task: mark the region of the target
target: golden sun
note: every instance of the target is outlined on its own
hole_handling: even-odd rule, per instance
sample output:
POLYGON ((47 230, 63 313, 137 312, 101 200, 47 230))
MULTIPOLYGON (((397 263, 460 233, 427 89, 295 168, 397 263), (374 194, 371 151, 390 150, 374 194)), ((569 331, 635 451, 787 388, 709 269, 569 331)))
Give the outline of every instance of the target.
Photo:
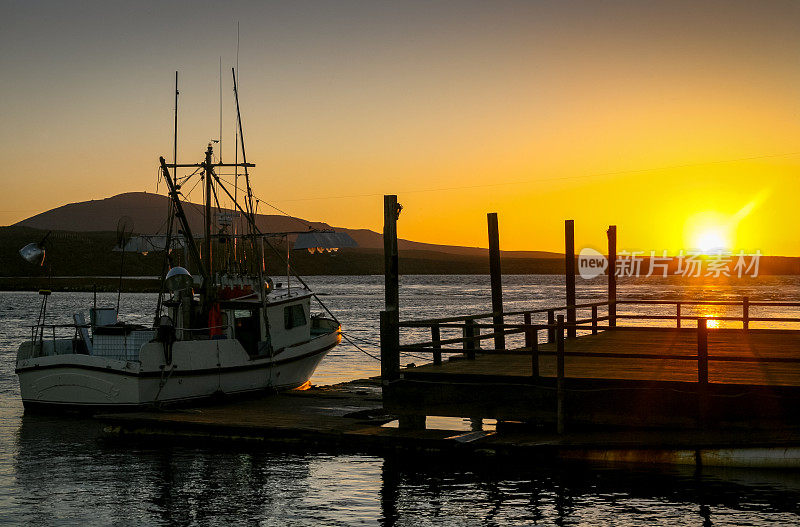
POLYGON ((730 217, 714 212, 702 212, 689 217, 685 225, 685 248, 689 251, 699 251, 704 254, 712 254, 718 251, 727 251, 732 250, 733 241, 733 235, 736 225, 730 217))
POLYGON ((712 252, 720 250, 730 250, 730 241, 728 236, 723 227, 714 226, 701 229, 696 233, 693 244, 693 249, 699 250, 704 253, 712 252))

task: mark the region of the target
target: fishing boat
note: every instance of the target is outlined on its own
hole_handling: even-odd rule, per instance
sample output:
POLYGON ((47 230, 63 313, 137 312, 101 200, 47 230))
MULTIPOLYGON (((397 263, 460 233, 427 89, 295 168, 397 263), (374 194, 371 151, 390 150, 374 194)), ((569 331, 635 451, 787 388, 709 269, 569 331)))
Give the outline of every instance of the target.
MULTIPOLYGON (((89 323, 83 311, 74 314, 72 324, 46 324, 48 291, 43 289, 38 321, 31 329, 31 338, 19 347, 16 364, 22 399, 26 409, 63 407, 84 408, 132 408, 197 401, 211 397, 296 388, 305 385, 324 356, 341 341, 341 327, 335 316, 320 302, 326 314, 311 314, 312 299, 319 300, 298 274, 292 287, 288 259, 286 282, 278 284, 265 275, 264 251, 274 233, 265 233, 258 229, 248 169, 256 166, 246 161, 235 74, 234 78, 238 127, 237 147, 241 146, 242 162, 226 163, 214 158, 213 144, 209 143, 202 162, 193 164, 168 163, 160 157, 160 175, 167 184, 170 205, 166 233, 161 236, 165 261, 152 327, 119 321, 118 308, 89 305, 89 323), (186 216, 181 188, 193 176, 205 184, 204 236, 196 238, 186 216), (217 174, 223 168, 243 171, 246 189, 241 200, 217 174), (219 195, 229 196, 235 221, 220 221, 219 195), (178 169, 193 169, 192 174, 181 179, 178 169), (183 254, 185 265, 176 265, 175 254, 183 254), (216 200, 217 219, 213 214, 212 195, 216 200)), ((324 250, 327 243, 348 238, 340 232, 298 232, 295 246, 324 250)), ((31 262, 44 257, 42 244, 30 244, 19 252, 31 262)), ((131 238, 122 245, 123 257, 126 245, 138 243, 131 238)), ((176 141, 177 145, 177 78, 176 74, 176 141)), ((290 233, 282 233, 288 246, 290 233)))

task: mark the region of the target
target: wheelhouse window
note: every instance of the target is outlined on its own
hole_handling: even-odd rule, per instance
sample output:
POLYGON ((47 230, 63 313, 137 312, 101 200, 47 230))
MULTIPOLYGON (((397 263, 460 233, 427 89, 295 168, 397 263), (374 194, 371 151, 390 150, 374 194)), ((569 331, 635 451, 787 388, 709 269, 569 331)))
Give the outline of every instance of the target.
POLYGON ((307 322, 305 313, 302 304, 294 304, 296 305, 291 305, 284 308, 284 315, 285 329, 291 329, 306 325, 307 322))

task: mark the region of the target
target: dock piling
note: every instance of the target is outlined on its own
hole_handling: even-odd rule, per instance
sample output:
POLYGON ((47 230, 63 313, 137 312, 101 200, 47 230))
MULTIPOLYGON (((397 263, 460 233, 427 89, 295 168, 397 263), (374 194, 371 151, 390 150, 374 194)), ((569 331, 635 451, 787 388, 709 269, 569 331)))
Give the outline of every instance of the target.
POLYGON ((387 386, 390 382, 399 379, 400 360, 399 341, 399 262, 396 224, 401 208, 397 202, 397 195, 385 195, 384 200, 384 227, 383 231, 385 274, 385 310, 380 313, 381 374, 383 387, 387 386))
POLYGON ((498 220, 497 213, 488 213, 487 215, 489 246, 489 251, 491 286, 494 340, 494 346, 496 350, 505 349, 505 336, 503 332, 503 327, 504 319, 503 315, 502 282, 501 264, 500 257, 498 220))
POLYGON ((380 336, 381 358, 381 373, 382 385, 386 386, 392 381, 399 379, 400 362, 399 343, 399 314, 397 310, 380 312, 380 336))
POLYGON ((699 318, 697 322, 697 341, 698 363, 698 383, 703 384, 708 384, 708 356, 707 339, 708 335, 707 324, 707 319, 703 318, 699 318))
POLYGON ((525 336, 525 347, 531 350, 531 374, 534 378, 538 378, 540 373, 539 370, 538 342, 538 333, 532 326, 532 320, 530 311, 524 314, 525 336))
POLYGON ((397 221, 401 208, 397 201, 397 195, 384 195, 384 227, 383 231, 384 253, 385 283, 385 309, 388 311, 399 310, 399 260, 397 238, 397 221))
POLYGON ((434 349, 433 354, 433 365, 442 365, 441 339, 440 328, 438 324, 431 325, 431 336, 432 344, 434 349))
POLYGON ((471 319, 466 319, 465 324, 463 338, 466 339, 463 344, 463 348, 468 359, 473 360, 475 359, 476 340, 475 337, 479 329, 475 328, 475 322, 471 319))
POLYGON ((565 220, 565 273, 566 295, 566 308, 567 333, 568 337, 572 338, 576 337, 576 330, 575 326, 576 318, 576 311, 575 307, 576 301, 575 262, 574 231, 574 220, 565 220))
POLYGON ((555 310, 547 310, 547 317, 548 333, 547 342, 551 343, 555 342, 556 338, 555 337, 556 333, 555 322, 555 310))
POLYGON ((749 327, 749 297, 744 296, 742 302, 742 310, 743 312, 742 316, 743 322, 743 329, 748 331, 749 327))
POLYGON ((679 330, 681 327, 681 303, 677 301, 676 306, 676 326, 679 330))
POLYGON ((598 310, 596 305, 591 306, 591 316, 592 334, 597 336, 598 332, 598 310))
POLYGON ((426 430, 426 415, 418 415, 402 414, 398 416, 398 428, 408 430, 426 430))
POLYGON ((704 317, 697 320, 697 342, 698 370, 698 424, 702 428, 707 426, 708 410, 708 337, 707 321, 704 317))
POLYGON ((609 327, 616 327, 616 301, 617 297, 616 276, 617 246, 617 229, 616 225, 610 225, 607 231, 608 245, 608 316, 609 318, 608 323, 609 327))
POLYGON ((557 370, 557 414, 556 418, 557 424, 557 434, 564 434, 564 422, 565 418, 564 409, 564 397, 565 393, 564 380, 565 371, 564 362, 564 316, 558 314, 556 332, 556 348, 557 370))

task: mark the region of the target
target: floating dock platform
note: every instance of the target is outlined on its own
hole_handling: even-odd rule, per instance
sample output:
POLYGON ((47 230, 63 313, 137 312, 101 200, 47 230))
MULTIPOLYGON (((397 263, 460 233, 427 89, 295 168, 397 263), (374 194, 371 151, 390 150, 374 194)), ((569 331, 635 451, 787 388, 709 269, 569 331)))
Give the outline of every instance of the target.
POLYGON ((379 381, 366 379, 333 386, 270 395, 244 401, 234 401, 194 408, 96 415, 106 438, 113 440, 147 440, 189 442, 242 442, 258 445, 307 451, 352 452, 381 455, 389 453, 402 453, 455 456, 465 459, 488 456, 512 462, 523 460, 573 460, 718 466, 800 468, 800 432, 788 431, 753 430, 736 434, 697 430, 681 431, 632 430, 578 431, 559 434, 552 430, 530 428, 518 422, 499 422, 495 430, 476 431, 386 427, 396 416, 387 415, 382 405, 379 381))

